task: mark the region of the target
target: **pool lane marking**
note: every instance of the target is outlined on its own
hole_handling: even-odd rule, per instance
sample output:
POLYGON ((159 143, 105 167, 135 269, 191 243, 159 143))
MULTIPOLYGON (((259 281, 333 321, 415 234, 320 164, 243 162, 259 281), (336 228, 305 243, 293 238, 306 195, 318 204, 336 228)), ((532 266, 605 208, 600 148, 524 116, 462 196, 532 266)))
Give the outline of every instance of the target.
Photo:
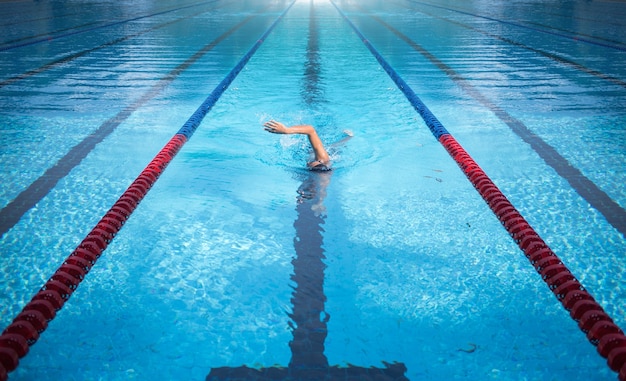
POLYGON ((600 305, 574 276, 553 251, 547 245, 474 160, 444 127, 414 92, 335 3, 331 0, 336 9, 351 27, 424 120, 433 134, 459 166, 520 248, 553 293, 578 324, 582 332, 586 334, 588 340, 596 347, 599 354, 606 359, 609 366, 613 371, 619 372, 620 381, 626 381, 626 337, 622 331, 600 305))
POLYGON ((101 49, 115 45, 122 42, 142 35, 153 31, 179 22, 191 18, 193 18, 201 14, 213 11, 220 6, 192 15, 179 18, 150 28, 137 33, 125 36, 95 47, 78 52, 47 63, 39 67, 0 81, 0 88, 14 83, 58 66, 69 62, 73 60, 94 52, 101 49))
MULTIPOLYGON (((553 53, 547 52, 543 50, 535 48, 529 46, 505 37, 501 36, 452 20, 426 12, 420 10, 419 12, 425 15, 468 29, 509 44, 518 47, 525 49, 543 56, 558 63, 566 65, 583 72, 594 76, 620 86, 626 88, 626 81, 599 71, 588 67, 553 53)), ((406 8, 416 12, 415 8, 406 6, 406 8)), ((385 23, 382 21, 378 18, 380 23, 385 23)), ((403 39, 405 37, 398 36, 403 39)))
POLYGON ((154 158, 79 245, 16 317, 0 336, 0 381, 4 381, 8 378, 7 374, 17 368, 20 359, 28 353, 29 349, 38 339, 40 335, 69 298, 107 247, 174 157, 193 134, 206 115, 212 108, 275 27, 295 2, 294 0, 269 27, 222 81, 221 81, 181 128, 154 158))
POLYGON ((59 180, 67 175, 75 167, 101 142, 109 135, 135 111, 156 96, 185 70, 212 49, 257 15, 250 15, 201 49, 192 56, 171 71, 137 100, 106 121, 74 147, 43 174, 33 182, 15 198, 0 210, 0 237, 10 230, 21 218, 55 187, 59 180))
MULTIPOLYGON (((327 334, 327 323, 331 317, 325 310, 326 297, 324 290, 325 255, 323 236, 326 214, 320 212, 333 172, 318 172, 306 171, 303 175, 304 179, 297 191, 298 195, 296 205, 297 217, 293 224, 296 233, 293 242, 296 256, 292 259, 293 271, 291 278, 295 285, 291 300, 293 307, 289 315, 293 338, 289 343, 291 358, 287 367, 272 366, 256 369, 245 366, 212 368, 205 381, 252 380, 264 379, 273 381, 304 380, 324 380, 335 381, 351 379, 358 380, 376 379, 382 381, 409 381, 404 375, 406 368, 404 364, 395 362, 391 363, 383 362, 384 368, 367 368, 351 365, 344 367, 330 365, 324 353, 327 334)), ((320 83, 319 30, 314 0, 310 0, 309 32, 304 69, 304 83, 302 84, 301 95, 307 107, 316 108, 317 104, 325 103, 320 83)))
POLYGON ((583 174, 579 169, 575 167, 554 148, 529 129, 525 124, 491 101, 462 76, 427 50, 381 19, 375 16, 371 16, 439 68, 467 93, 492 112, 518 136, 531 147, 544 162, 554 169, 558 175, 565 179, 575 191, 603 216, 616 230, 626 237, 626 210, 616 202, 605 192, 583 174))
POLYGON ((550 31, 544 29, 536 28, 517 23, 476 14, 451 8, 436 5, 413 0, 407 0, 413 3, 446 10, 492 21, 499 23, 513 26, 533 31, 547 34, 567 39, 577 43, 580 42, 621 51, 626 51, 626 47, 619 46, 595 41, 592 40, 550 31))
POLYGON ((315 13, 315 8, 313 0, 310 0, 309 22, 308 29, 309 33, 307 42, 306 53, 306 60, 304 66, 304 85, 301 91, 301 96, 308 107, 315 108, 320 103, 325 101, 322 87, 320 85, 320 79, 321 70, 319 48, 319 28, 317 24, 317 17, 315 13))
POLYGON ((292 261, 294 272, 291 277, 295 285, 291 300, 293 307, 290 315, 293 339, 289 343, 291 358, 287 367, 272 366, 257 369, 245 366, 212 368, 205 381, 256 380, 289 381, 296 380, 319 380, 336 381, 359 380, 399 381, 409 381, 405 374, 408 368, 402 363, 395 362, 391 363, 383 361, 384 368, 356 366, 349 364, 345 367, 329 364, 324 352, 327 326, 330 316, 325 310, 326 297, 323 290, 325 265, 324 258, 323 237, 325 218, 319 211, 318 207, 322 204, 326 187, 333 172, 316 173, 312 171, 298 189, 297 217, 293 224, 296 234, 293 241, 296 254, 292 261))
MULTIPOLYGON (((46 21, 54 20, 56 18, 64 18, 80 16, 84 12, 76 11, 70 13, 58 14, 50 14, 43 17, 39 17, 41 13, 36 12, 33 15, 33 10, 29 9, 20 9, 19 13, 12 10, 10 10, 13 20, 0 24, 0 28, 28 25, 32 23, 46 21), (27 14, 32 17, 37 17, 39 18, 25 19, 21 19, 24 17, 23 14, 27 14)), ((24 38, 20 39, 7 41, 4 43, 14 42, 18 40, 22 40, 24 38)), ((96 20, 94 23, 87 24, 83 24, 82 26, 91 25, 97 22, 96 20)), ((44 10, 45 13, 50 10, 44 10)), ((72 28, 67 28, 66 31, 72 28)), ((59 31, 64 31, 62 30, 56 30, 59 31)), ((33 37, 38 37, 36 36, 30 36, 33 37)))
MULTIPOLYGON (((92 31, 106 28, 139 20, 185 9, 216 2, 221 0, 212 0, 209 1, 193 4, 155 13, 118 21, 102 25, 92 27, 71 32, 54 35, 46 35, 45 37, 37 38, 31 41, 21 43, 17 43, 6 45, 4 42, 0 48, 0 52, 6 51, 14 49, 46 42, 52 42, 67 37, 92 31)), ((32 36, 25 39, 33 38, 32 36)))

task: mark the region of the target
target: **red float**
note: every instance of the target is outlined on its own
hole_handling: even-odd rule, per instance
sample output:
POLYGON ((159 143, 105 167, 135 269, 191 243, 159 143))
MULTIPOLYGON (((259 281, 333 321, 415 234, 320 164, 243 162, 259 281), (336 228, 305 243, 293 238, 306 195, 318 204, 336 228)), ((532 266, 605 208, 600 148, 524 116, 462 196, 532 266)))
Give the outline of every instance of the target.
MULTIPOLYGON (((0 342, 0 363, 1 367, 0 368, 4 368, 5 372, 9 372, 14 370, 18 366, 20 356, 18 354, 15 350, 7 346, 4 346, 2 342, 0 342)), ((4 379, 0 378, 1 380, 6 380, 6 376, 4 379)))

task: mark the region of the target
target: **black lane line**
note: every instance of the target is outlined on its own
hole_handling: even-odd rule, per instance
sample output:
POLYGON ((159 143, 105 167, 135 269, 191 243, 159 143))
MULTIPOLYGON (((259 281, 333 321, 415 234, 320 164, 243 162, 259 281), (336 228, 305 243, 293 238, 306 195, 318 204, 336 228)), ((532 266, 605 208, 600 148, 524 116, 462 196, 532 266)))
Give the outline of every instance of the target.
MULTIPOLYGON (((12 21, 2 24, 0 24, 0 28, 18 25, 27 24, 35 22, 42 21, 52 20, 59 17, 64 18, 84 14, 81 12, 73 12, 71 13, 59 14, 25 20, 12 21)), ((23 13, 21 14, 32 12, 29 10, 24 10, 19 13, 23 13)), ((18 19, 17 15, 15 13, 11 15, 15 18, 13 19, 18 19)), ((2 43, 16 42, 15 41, 6 41, 2 43)), ((27 38, 37 37, 36 36, 32 36, 27 38)), ((54 32, 61 31, 58 30, 54 32)))
POLYGON ((321 82, 321 68, 319 46, 319 29, 317 23, 317 18, 315 12, 315 8, 312 1, 310 6, 309 29, 309 35, 307 43, 306 56, 306 60, 304 66, 304 81, 301 92, 302 98, 307 106, 312 108, 316 108, 325 102, 324 91, 321 82))
MULTIPOLYGON (((587 67, 571 60, 553 53, 547 52, 543 50, 531 47, 502 36, 497 35, 468 25, 423 11, 418 11, 430 17, 431 17, 480 33, 487 36, 520 48, 536 53, 561 64, 566 65, 583 72, 608 81, 616 85, 626 88, 626 81, 587 67)), ((415 10, 415 8, 407 7, 407 9, 415 10)))
MULTIPOLYGON (((114 40, 96 47, 63 57, 54 61, 52 61, 38 68, 30 70, 21 74, 0 81, 0 88, 14 83, 53 68, 104 48, 112 46, 147 33, 179 22, 191 18, 196 17, 198 14, 187 16, 168 22, 156 26, 131 35, 128 35, 114 40)), ((212 9, 201 12, 199 14, 213 11, 218 8, 212 8, 212 9)))
MULTIPOLYGON (((292 261, 294 269, 291 279, 296 285, 291 300, 294 307, 290 316, 293 338, 289 344, 292 356, 288 367, 275 367, 256 369, 243 366, 234 368, 228 367, 212 368, 205 381, 258 380, 274 381, 315 380, 339 381, 358 380, 409 381, 404 375, 406 368, 403 363, 384 363, 385 368, 366 368, 350 365, 346 367, 330 366, 324 352, 324 344, 327 334, 327 323, 331 316, 325 312, 324 273, 326 266, 324 262, 323 236, 325 219, 325 214, 319 212, 323 209, 324 196, 332 174, 331 172, 310 172, 304 175, 304 179, 298 190, 297 208, 297 219, 293 222, 296 233, 294 244, 296 255, 292 261)), ((313 0, 310 0, 309 34, 302 92, 305 103, 312 107, 318 107, 316 103, 322 101, 323 93, 320 83, 320 68, 317 19, 313 0), (314 94, 306 94, 309 89, 314 94)))
POLYGON ((309 175, 298 189, 300 195, 296 209, 297 217, 293 225, 295 229, 294 247, 296 255, 292 261, 293 267, 292 281, 296 284, 291 300, 293 308, 290 314, 293 338, 289 344, 292 356, 288 367, 299 369, 325 369, 329 367, 328 361, 324 353, 324 344, 327 333, 327 323, 331 316, 325 312, 324 273, 326 267, 322 235, 325 216, 314 212, 313 206, 317 204, 322 205, 323 197, 327 183, 321 181, 323 176, 330 182, 330 173, 309 175))
MULTIPOLYGON (((556 17, 561 19, 565 19, 566 22, 576 21, 579 23, 601 23, 605 25, 611 25, 618 28, 624 27, 626 24, 618 22, 613 19, 610 23, 605 20, 600 20, 592 14, 586 14, 585 17, 581 17, 578 13, 574 16, 567 15, 560 13, 548 12, 544 9, 541 13, 543 15, 556 17)), ((544 17, 540 16, 539 19, 545 19, 544 17)), ((614 13, 613 17, 617 16, 614 13)), ((626 17, 621 18, 625 19, 626 17)), ((535 16, 535 14, 532 15, 535 16)))
MULTIPOLYGON (((18 44, 23 41, 27 41, 36 38, 41 38, 45 36, 45 39, 49 39, 51 35, 68 31, 75 30, 75 29, 89 27, 95 25, 101 24, 100 20, 89 22, 84 24, 78 25, 56 30, 55 31, 17 38, 10 40, 3 41, 0 45, 0 51, 2 51, 2 46, 9 46, 18 44)), ((50 16, 51 19, 55 18, 55 16, 50 16)))
POLYGON ((413 0, 408 0, 408 1, 419 4, 450 11, 471 16, 488 20, 529 30, 542 33, 564 38, 576 42, 580 42, 603 47, 622 51, 626 51, 626 47, 623 47, 604 43, 559 33, 537 28, 531 27, 521 24, 489 17, 441 6, 436 5, 413 0))
POLYGON ((308 174, 298 190, 297 219, 293 222, 296 233, 294 244, 296 255, 292 261, 294 271, 290 279, 296 284, 291 300, 293 307, 290 317, 293 337, 289 344, 292 355, 288 367, 273 366, 256 369, 245 366, 212 368, 205 381, 231 381, 235 380, 256 381, 280 381, 311 380, 341 381, 364 380, 395 381, 409 381, 404 375, 407 370, 405 364, 383 362, 385 368, 366 368, 350 365, 346 367, 330 366, 324 352, 324 344, 327 334, 327 323, 331 317, 325 311, 326 297, 323 290, 325 265, 322 233, 325 216, 319 213, 332 172, 308 174))
POLYGON ((29 210, 33 207, 54 188, 60 179, 64 177, 75 167, 93 150, 95 146, 106 138, 110 134, 135 111, 158 94, 180 74, 217 45, 257 15, 251 15, 208 44, 170 72, 136 101, 119 112, 113 117, 104 122, 100 127, 75 146, 52 167, 30 185, 0 211, 0 237, 10 230, 23 216, 29 210))
POLYGON ((626 237, 626 211, 594 183, 585 176, 580 170, 573 166, 551 146, 534 133, 523 123, 492 102, 452 68, 447 65, 411 39, 381 19, 375 16, 371 16, 435 65, 447 75, 459 86, 471 96, 492 112, 526 143, 552 168, 569 183, 571 187, 593 207, 600 212, 613 227, 626 237))
POLYGON ((34 40, 27 42, 13 44, 6 46, 0 46, 0 52, 22 47, 33 45, 44 42, 49 42, 70 36, 118 25, 135 21, 181 10, 215 2, 221 0, 212 0, 204 2, 180 7, 147 15, 135 17, 130 19, 122 20, 111 23, 75 31, 53 36, 54 35, 47 35, 42 38, 37 38, 34 40))
POLYGON ((624 43, 618 40, 614 40, 607 38, 595 36, 583 33, 576 32, 562 28, 558 28, 555 26, 551 26, 531 21, 528 20, 524 21, 528 24, 538 26, 536 27, 550 28, 550 29, 566 33, 571 33, 569 34, 575 35, 575 39, 580 38, 577 36, 582 36, 594 39, 595 40, 604 41, 608 43, 619 45, 624 45, 624 43))

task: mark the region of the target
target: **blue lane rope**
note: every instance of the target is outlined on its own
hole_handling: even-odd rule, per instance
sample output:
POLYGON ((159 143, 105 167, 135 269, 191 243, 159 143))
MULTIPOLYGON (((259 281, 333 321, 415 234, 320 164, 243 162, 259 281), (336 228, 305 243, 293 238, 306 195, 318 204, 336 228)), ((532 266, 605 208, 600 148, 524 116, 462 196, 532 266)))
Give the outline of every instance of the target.
POLYGON ((271 32, 293 5, 296 0, 294 0, 259 39, 248 52, 230 72, 217 86, 213 91, 192 115, 178 132, 178 134, 182 135, 189 139, 193 134, 203 119, 206 115, 216 103, 221 96, 237 76, 253 55, 271 32))
POLYGON ((386 61, 367 39, 359 30, 347 17, 332 0, 330 1, 347 23, 348 23, 370 51, 375 57, 379 63, 390 77, 404 94, 414 108, 421 116, 431 131, 435 136, 437 140, 443 135, 449 135, 449 133, 436 117, 421 100, 415 92, 411 88, 386 61))

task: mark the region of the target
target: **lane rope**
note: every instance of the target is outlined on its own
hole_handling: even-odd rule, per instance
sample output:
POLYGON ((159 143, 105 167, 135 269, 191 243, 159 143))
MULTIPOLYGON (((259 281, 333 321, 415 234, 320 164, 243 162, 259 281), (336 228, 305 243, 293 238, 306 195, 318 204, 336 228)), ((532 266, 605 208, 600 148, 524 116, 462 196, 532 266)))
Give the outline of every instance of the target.
POLYGON ((602 357, 606 358, 610 369, 619 373, 619 381, 626 381, 626 335, 613 321, 600 305, 574 276, 560 259, 547 245, 474 160, 446 129, 415 93, 374 47, 336 4, 331 0, 332 4, 355 32, 423 119, 433 134, 459 166, 497 217, 550 289, 580 328, 602 357))
POLYGON ((294 0, 280 15, 263 34, 230 72, 217 86, 181 128, 160 151, 77 247, 15 318, 0 336, 0 381, 7 381, 9 372, 16 369, 19 364, 19 359, 25 356, 57 313, 69 299, 80 283, 116 235, 171 161, 183 146, 191 137, 203 119, 283 17, 294 4, 294 0))

